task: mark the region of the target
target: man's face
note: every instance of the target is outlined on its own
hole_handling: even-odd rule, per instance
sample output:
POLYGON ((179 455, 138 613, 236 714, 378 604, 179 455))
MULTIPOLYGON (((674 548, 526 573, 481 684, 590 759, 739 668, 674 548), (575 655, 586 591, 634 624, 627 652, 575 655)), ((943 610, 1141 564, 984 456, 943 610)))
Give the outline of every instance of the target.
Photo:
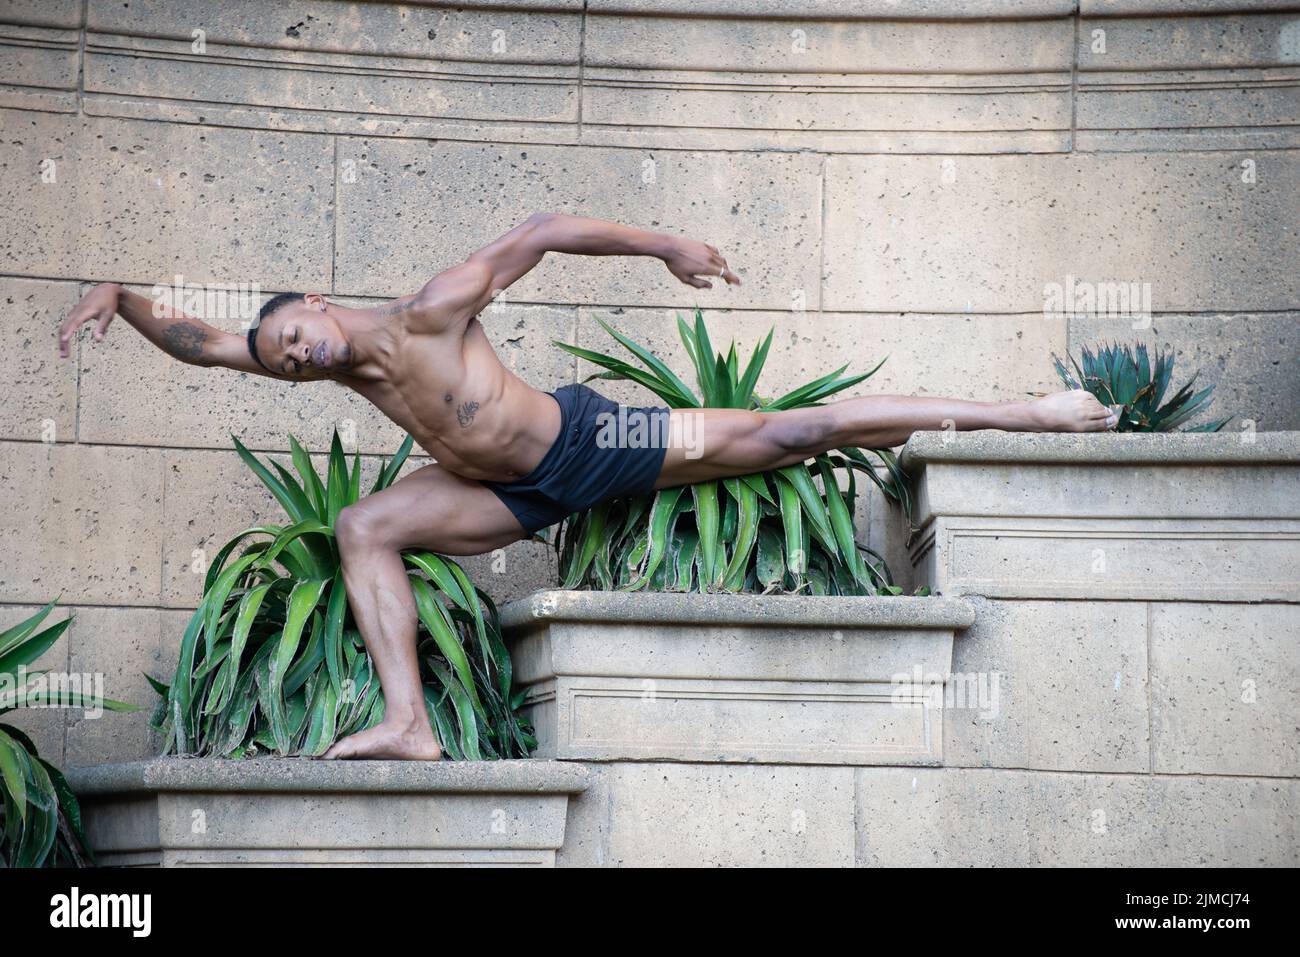
POLYGON ((322 296, 310 293, 304 301, 289 303, 279 308, 264 320, 257 335, 257 348, 264 364, 272 370, 293 378, 304 379, 322 379, 351 367, 352 350, 338 321, 327 312, 328 305, 322 296))

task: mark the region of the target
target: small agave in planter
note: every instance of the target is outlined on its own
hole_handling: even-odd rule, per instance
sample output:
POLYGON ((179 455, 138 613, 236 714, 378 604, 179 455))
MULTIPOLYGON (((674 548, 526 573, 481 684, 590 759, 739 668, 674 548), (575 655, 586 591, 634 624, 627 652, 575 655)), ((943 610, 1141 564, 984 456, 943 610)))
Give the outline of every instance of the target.
MULTIPOLYGON (((1146 345, 1133 346, 1113 344, 1099 347, 1095 352, 1087 346, 1082 348, 1081 363, 1069 356, 1073 374, 1060 357, 1052 356, 1057 375, 1068 388, 1087 390, 1103 404, 1118 409, 1117 432, 1158 432, 1173 431, 1209 406, 1213 385, 1195 393, 1193 387, 1199 371, 1167 402, 1160 405, 1171 382, 1174 365, 1174 354, 1157 348, 1153 368, 1146 345)), ((1188 432, 1218 432, 1231 420, 1230 416, 1224 419, 1180 430, 1188 432)))
MULTIPOLYGON (((555 537, 561 583, 566 588, 713 592, 802 592, 817 595, 899 594, 882 557, 857 543, 853 517, 859 471, 911 514, 906 482, 891 450, 871 450, 888 474, 883 479, 862 449, 842 448, 804 463, 756 474, 660 490, 649 496, 613 500, 567 517, 555 537), (847 491, 841 491, 836 476, 845 472, 847 491)), ((640 361, 642 368, 615 357, 559 342, 561 348, 608 370, 587 379, 632 379, 649 389, 671 408, 735 408, 773 411, 820 405, 822 400, 870 377, 880 366, 867 373, 841 378, 845 366, 769 401, 754 393, 773 337, 770 331, 741 373, 734 341, 726 355, 715 354, 701 313, 697 309, 693 328, 678 316, 678 331, 695 368, 699 397, 655 355, 602 321, 601 326, 640 361)))
MULTIPOLYGON (((323 483, 305 449, 290 435, 294 475, 274 461, 275 474, 235 439, 237 452, 287 512, 291 523, 247 528, 223 547, 207 572, 203 597, 182 638, 179 661, 171 685, 149 679, 163 698, 154 715, 154 728, 165 736, 164 753, 246 758, 262 750, 279 754, 321 755, 337 739, 372 726, 382 719, 384 700, 377 675, 349 609, 333 527, 340 511, 360 498, 360 457, 355 455, 351 471, 335 431, 323 483)), ((518 713, 523 693, 513 691, 510 659, 501 636, 496 608, 455 562, 426 550, 404 551, 418 613, 417 652, 430 720, 444 750, 453 759, 524 757, 536 746, 531 730, 518 713)), ((387 488, 396 478, 413 444, 409 435, 393 458, 382 465, 371 493, 387 488)))

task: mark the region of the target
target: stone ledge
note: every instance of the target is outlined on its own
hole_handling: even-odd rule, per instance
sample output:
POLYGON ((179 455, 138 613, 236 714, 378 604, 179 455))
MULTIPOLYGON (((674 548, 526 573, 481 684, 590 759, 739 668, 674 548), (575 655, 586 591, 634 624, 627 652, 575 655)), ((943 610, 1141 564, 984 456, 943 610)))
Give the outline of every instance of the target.
POLYGON ((437 866, 554 866, 556 851, 564 844, 569 797, 588 788, 588 773, 584 767, 541 761, 414 763, 381 761, 339 762, 269 758, 246 761, 171 758, 69 771, 69 782, 80 798, 88 838, 101 864, 139 866, 231 866, 379 864, 437 866))
POLYGON ((874 627, 964 629, 974 622, 974 613, 968 604, 954 599, 909 597, 869 597, 702 594, 549 590, 506 606, 500 615, 503 629, 519 629, 536 622, 590 622, 746 625, 813 627, 874 627))
POLYGON ((579 12, 668 17, 763 18, 805 20, 910 20, 1022 19, 1066 17, 1078 13, 1084 16, 1199 15, 1278 12, 1300 8, 1294 0, 968 0, 956 5, 947 0, 857 0, 850 7, 841 0, 587 0, 585 6, 581 0, 461 0, 453 5, 449 0, 405 0, 409 5, 535 12, 579 12))
POLYGON ((1295 0, 1078 0, 1079 13, 1086 17, 1169 16, 1191 17, 1205 15, 1283 12, 1300 8, 1295 0))
POLYGON ((577 765, 533 760, 437 762, 367 761, 326 761, 297 758, 265 758, 246 760, 160 758, 151 760, 68 770, 67 777, 77 795, 94 796, 168 792, 245 791, 250 792, 324 792, 466 794, 507 791, 512 793, 577 794, 588 787, 587 769, 577 765))
POLYGON ((915 432, 900 455, 900 462, 905 469, 941 462, 1024 462, 1073 464, 1098 466, 1144 464, 1300 464, 1300 432, 1256 432, 1250 442, 1242 434, 1206 433, 1120 433, 1114 434, 1018 433, 987 430, 971 433, 915 432))
POLYGON ((922 20, 1025 19, 1069 16, 1076 11, 1076 0, 970 0, 957 4, 944 0, 857 0, 850 6, 839 0, 588 0, 587 11, 592 14, 622 14, 638 16, 746 18, 809 20, 922 20))

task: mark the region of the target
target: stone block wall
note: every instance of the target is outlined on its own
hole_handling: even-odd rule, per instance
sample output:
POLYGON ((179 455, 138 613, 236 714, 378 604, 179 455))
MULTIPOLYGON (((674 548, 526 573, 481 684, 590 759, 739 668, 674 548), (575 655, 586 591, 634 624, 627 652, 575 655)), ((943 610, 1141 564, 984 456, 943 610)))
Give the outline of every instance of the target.
POLYGON ((920 532, 910 542, 918 579, 973 606, 975 624, 955 641, 948 690, 957 706, 945 714, 944 767, 903 775, 874 769, 871 787, 860 790, 861 863, 1293 866, 1300 860, 1300 529, 1300 436, 1293 432, 1228 435, 1108 436, 920 433, 914 435, 902 457, 918 487, 920 532))
MULTIPOLYGON (((551 257, 482 317, 508 365, 539 388, 554 389, 592 371, 549 345, 554 338, 603 349, 597 314, 681 362, 673 314, 702 306, 719 341, 735 336, 746 350, 776 326, 767 387, 780 390, 844 363, 862 372, 888 354, 881 373, 855 390, 1001 398, 1054 387, 1049 355, 1106 337, 1165 343, 1214 382, 1230 429, 1298 428, 1296 241, 1300 11, 1275 0, 978 0, 960 5, 920 0, 462 0, 458 3, 222 0, 0 0, 0 457, 0 612, 11 621, 59 594, 79 619, 45 664, 105 672, 109 696, 151 702, 139 672, 166 674, 206 556, 230 535, 279 511, 230 451, 230 432, 263 452, 284 451, 290 430, 319 453, 337 424, 373 469, 402 436, 360 400, 329 384, 291 385, 172 363, 119 322, 99 344, 84 335, 70 361, 55 358, 54 328, 90 283, 115 279, 143 291, 170 281, 255 285, 262 293, 317 290, 350 302, 403 295, 537 210, 583 213, 690 235, 719 245, 745 281, 740 289, 693 290, 676 283, 657 262, 551 257), (1045 308, 1050 289, 1076 283, 1148 288, 1151 314, 1068 314, 1045 308)), ((73 765, 145 757, 153 751, 141 716, 108 718, 91 732, 74 714, 24 717, 51 755, 73 765)), ((522 544, 466 567, 501 602, 552 583, 553 562, 542 545, 522 544)), ((642 402, 645 392, 607 382, 612 398, 642 402)))

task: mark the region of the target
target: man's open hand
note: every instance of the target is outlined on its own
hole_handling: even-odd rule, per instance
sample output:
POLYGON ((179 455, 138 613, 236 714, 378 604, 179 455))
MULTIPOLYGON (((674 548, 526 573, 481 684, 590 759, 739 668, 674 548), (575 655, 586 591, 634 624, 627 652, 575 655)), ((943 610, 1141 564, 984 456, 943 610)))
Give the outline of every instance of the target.
POLYGON ((740 279, 729 267, 717 249, 705 243, 687 239, 673 238, 669 249, 663 258, 670 272, 685 284, 700 288, 712 288, 712 282, 706 277, 721 278, 729 285, 740 285, 740 279))
POLYGON ((102 340, 107 329, 117 312, 120 287, 114 283, 103 283, 94 287, 68 314, 59 329, 58 346, 60 357, 67 358, 70 354, 70 345, 80 326, 87 322, 95 321, 93 336, 96 340, 102 340))

